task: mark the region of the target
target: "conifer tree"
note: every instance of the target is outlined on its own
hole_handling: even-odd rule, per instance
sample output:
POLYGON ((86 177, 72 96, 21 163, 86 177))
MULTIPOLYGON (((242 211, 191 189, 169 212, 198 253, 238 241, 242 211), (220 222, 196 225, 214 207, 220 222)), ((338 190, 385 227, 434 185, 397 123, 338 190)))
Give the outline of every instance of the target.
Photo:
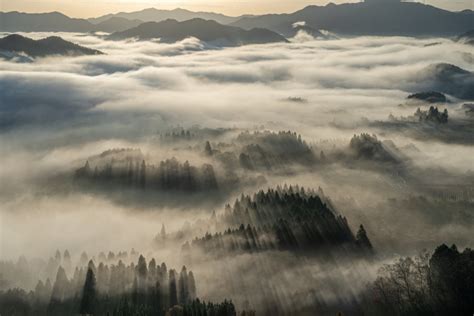
POLYGON ((93 269, 89 268, 88 269, 82 293, 82 297, 80 307, 80 315, 93 315, 96 307, 97 296, 96 289, 96 281, 93 269))
POLYGON ((70 254, 68 250, 65 250, 63 256, 63 264, 64 268, 67 273, 70 273, 72 268, 72 263, 70 254))
POLYGON ((169 272, 169 299, 170 307, 172 307, 178 304, 177 286, 176 277, 176 273, 174 269, 171 269, 169 272))
POLYGON ((205 146, 205 147, 204 151, 207 156, 210 156, 214 153, 212 153, 212 149, 209 141, 206 141, 205 146))
POLYGON ((368 250, 370 250, 373 248, 371 243, 368 237, 365 229, 363 225, 360 225, 359 229, 356 235, 356 240, 358 245, 368 250))
POLYGON ((143 160, 140 167, 140 176, 139 183, 141 188, 145 188, 146 184, 146 165, 144 160, 143 160))
POLYGON ((56 279, 53 286, 50 300, 47 309, 48 315, 61 315, 63 312, 63 308, 64 308, 63 304, 69 296, 70 291, 70 284, 64 269, 60 265, 56 275, 56 279))
POLYGON ((196 285, 193 273, 191 270, 188 275, 189 296, 189 298, 191 301, 196 299, 197 298, 196 289, 196 285))
POLYGON ((183 266, 179 276, 178 284, 179 286, 179 292, 178 290, 179 298, 179 303, 182 305, 188 303, 189 299, 188 278, 187 271, 185 266, 183 266))

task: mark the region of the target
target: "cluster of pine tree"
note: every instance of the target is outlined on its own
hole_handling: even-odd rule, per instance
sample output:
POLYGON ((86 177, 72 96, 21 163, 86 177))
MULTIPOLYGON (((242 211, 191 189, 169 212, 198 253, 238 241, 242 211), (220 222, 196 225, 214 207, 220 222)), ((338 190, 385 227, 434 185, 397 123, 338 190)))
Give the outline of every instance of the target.
POLYGON ((238 143, 244 144, 239 157, 239 161, 241 166, 246 169, 270 169, 273 167, 283 166, 294 163, 309 165, 315 162, 315 157, 310 146, 296 132, 286 131, 281 131, 277 133, 269 131, 257 131, 252 133, 248 132, 241 133, 236 139, 238 143))
POLYGON ((192 241, 191 245, 187 244, 183 245, 183 250, 187 250, 188 247, 198 247, 209 253, 222 254, 228 252, 251 252, 269 250, 295 250, 301 248, 292 232, 287 221, 279 220, 271 227, 266 226, 258 227, 247 225, 246 227, 242 224, 239 228, 233 229, 230 228, 222 233, 217 233, 213 234, 208 233, 204 236, 200 238, 196 238, 192 241))
POLYGON ((377 137, 376 135, 371 135, 367 133, 363 133, 359 135, 354 135, 350 141, 349 147, 356 159, 376 160, 383 162, 397 162, 397 159, 387 151, 381 141, 377 137))
POLYGON ((160 142, 174 145, 178 145, 178 142, 184 142, 186 146, 188 141, 201 141, 207 139, 214 139, 222 136, 227 133, 233 132, 237 129, 233 128, 213 128, 201 127, 197 125, 186 128, 179 126, 174 127, 165 131, 159 132, 159 138, 160 142))
POLYGON ((439 111, 437 107, 430 106, 430 107, 427 111, 423 111, 418 108, 414 115, 420 122, 431 122, 435 123, 444 124, 448 123, 448 112, 445 108, 443 112, 439 111))
POLYGON ((179 129, 181 130, 166 131, 168 132, 161 133, 159 134, 161 142, 168 142, 172 143, 177 141, 180 140, 190 140, 196 136, 196 135, 189 130, 183 129, 179 129))
MULTIPOLYGON (((167 316, 219 316, 233 316, 237 314, 234 304, 230 301, 225 300, 221 303, 203 302, 197 299, 192 302, 183 306, 178 305, 170 309, 167 316)), ((243 316, 255 316, 254 312, 243 311, 240 315, 243 316)))
POLYGON ((76 171, 75 175, 77 179, 87 180, 103 184, 108 184, 113 183, 142 189, 182 191, 189 192, 216 190, 218 186, 217 178, 212 165, 208 164, 203 164, 200 168, 190 165, 188 161, 181 163, 175 158, 165 160, 160 162, 158 166, 147 164, 144 159, 141 162, 131 159, 124 161, 117 161, 112 159, 103 166, 97 165, 93 167, 87 160, 84 166, 76 171))
POLYGON ((220 304, 206 303, 198 301, 196 293, 196 284, 193 273, 183 266, 180 273, 173 269, 168 270, 165 263, 158 265, 153 258, 147 263, 146 259, 140 255, 137 264, 132 263, 127 265, 120 260, 115 264, 105 264, 101 262, 97 267, 91 259, 85 267, 80 266, 76 267, 72 277, 68 278, 66 271, 63 267, 59 265, 54 283, 39 281, 34 290, 28 292, 18 288, 13 288, 0 291, 0 314, 8 316, 13 315, 49 315, 53 316, 82 315, 114 315, 121 316, 138 315, 142 316, 153 315, 167 315, 181 308, 185 313, 177 315, 236 315, 235 309, 232 303, 227 301, 220 304))
POLYGON ((239 228, 229 228, 224 231, 213 234, 207 233, 203 237, 194 239, 191 244, 187 243, 183 246, 184 251, 190 247, 198 247, 208 252, 219 252, 223 251, 240 252, 271 250, 294 250, 317 251, 325 248, 339 245, 354 246, 353 248, 371 252, 372 246, 362 225, 355 237, 345 218, 335 212, 327 205, 331 202, 325 197, 320 197, 312 190, 308 190, 302 187, 285 186, 265 191, 261 190, 252 196, 243 195, 235 201, 233 207, 226 205, 224 213, 217 218, 223 226, 239 228))
MULTIPOLYGON (((10 261, 0 261, 0 290, 10 287, 28 288, 35 287, 37 279, 42 279, 47 280, 45 286, 51 288, 51 284, 50 280, 54 277, 59 267, 62 266, 69 273, 71 273, 74 265, 68 250, 65 250, 62 255, 58 249, 53 257, 52 255, 48 260, 39 259, 34 261, 28 261, 24 256, 20 256, 16 262, 10 261), (3 282, 4 286, 1 286, 3 282)), ((83 266, 87 264, 88 260, 87 255, 83 253, 78 263, 79 266, 83 266)))

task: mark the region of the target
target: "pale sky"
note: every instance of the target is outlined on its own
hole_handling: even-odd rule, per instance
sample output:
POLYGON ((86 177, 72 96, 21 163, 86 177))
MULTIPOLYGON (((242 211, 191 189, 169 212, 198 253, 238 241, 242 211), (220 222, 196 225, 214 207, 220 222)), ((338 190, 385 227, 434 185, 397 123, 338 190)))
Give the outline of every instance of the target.
MULTIPOLYGON (((324 5, 331 1, 325 0, 0 0, 0 11, 43 12, 59 11, 71 17, 95 17, 109 13, 113 13, 123 11, 134 11, 146 8, 153 7, 160 9, 173 9, 178 7, 196 11, 208 11, 217 12, 229 15, 277 13, 292 12, 311 4, 324 5)), ((446 9, 456 11, 467 9, 474 10, 474 0, 418 0, 426 3, 446 9)), ((360 0, 331 0, 335 3, 348 2, 357 2, 360 0)))

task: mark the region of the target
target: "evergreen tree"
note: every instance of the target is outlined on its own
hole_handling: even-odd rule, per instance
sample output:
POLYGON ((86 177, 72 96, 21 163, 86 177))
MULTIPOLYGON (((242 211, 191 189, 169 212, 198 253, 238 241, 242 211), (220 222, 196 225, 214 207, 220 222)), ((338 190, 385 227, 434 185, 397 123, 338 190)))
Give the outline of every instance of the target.
POLYGON ((88 268, 87 274, 82 293, 82 297, 80 305, 80 315, 93 315, 96 307, 97 296, 96 289, 96 281, 94 273, 92 269, 88 268))
POLYGON ((88 262, 89 261, 88 256, 86 252, 82 252, 80 259, 80 266, 85 266, 88 262))
POLYGON ((179 298, 179 302, 181 305, 185 304, 189 302, 189 295, 188 280, 188 276, 187 271, 185 266, 183 266, 179 276, 178 284, 179 286, 179 292, 178 290, 179 298))
POLYGON ((157 268, 155 259, 153 258, 152 258, 149 263, 148 266, 148 280, 152 280, 156 279, 157 272, 157 268))
POLYGON ((448 121, 448 113, 447 109, 444 109, 443 113, 441 115, 440 119, 441 123, 447 123, 448 121))
POLYGON ((137 275, 137 280, 138 292, 140 297, 139 299, 141 303, 146 290, 147 284, 147 276, 148 272, 146 260, 143 256, 144 255, 140 255, 136 269, 137 275))
POLYGON ((169 299, 170 307, 172 307, 178 304, 177 281, 176 283, 176 273, 174 269, 171 269, 169 272, 169 299))
POLYGON ((196 289, 196 285, 193 273, 191 270, 188 275, 189 296, 190 301, 191 300, 195 300, 197 298, 196 289))
POLYGON ((204 151, 207 156, 212 156, 213 153, 212 150, 211 146, 209 141, 206 141, 205 146, 205 147, 204 151))
POLYGON ((141 188, 145 188, 146 184, 146 165, 144 160, 143 160, 140 167, 140 176, 139 183, 141 188))
POLYGON ((359 229, 356 235, 356 239, 357 243, 359 246, 368 250, 372 250, 373 248, 371 243, 368 237, 365 229, 363 225, 360 225, 359 229))
POLYGON ((64 269, 60 266, 58 269, 55 282, 52 291, 51 301, 52 300, 61 302, 65 300, 69 291, 69 281, 66 274, 64 269))
POLYGON ((72 263, 70 254, 68 250, 65 250, 63 256, 63 264, 64 268, 67 273, 70 273, 72 268, 72 263))
POLYGON ((59 250, 57 250, 55 254, 55 259, 58 264, 62 263, 61 262, 61 254, 59 250))
POLYGON ((52 291, 51 296, 48 307, 48 315, 60 315, 64 312, 64 308, 63 304, 69 296, 70 290, 70 284, 64 269, 60 266, 57 271, 56 278, 52 291))

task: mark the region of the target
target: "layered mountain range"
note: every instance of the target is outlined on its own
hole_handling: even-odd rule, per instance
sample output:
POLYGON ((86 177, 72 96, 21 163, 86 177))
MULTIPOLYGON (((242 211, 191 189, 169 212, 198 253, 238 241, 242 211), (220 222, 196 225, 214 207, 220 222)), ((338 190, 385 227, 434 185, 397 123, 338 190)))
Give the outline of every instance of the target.
POLYGON ((453 12, 420 3, 396 2, 365 2, 363 3, 349 3, 337 5, 331 3, 325 6, 308 6, 298 11, 287 14, 271 14, 256 16, 245 15, 238 17, 232 17, 221 14, 208 12, 194 12, 182 9, 168 10, 160 10, 151 8, 135 12, 124 12, 87 19, 76 19, 57 12, 34 14, 15 12, 0 12, 0 31, 13 32, 61 31, 66 32, 119 32, 136 27, 145 22, 160 22, 172 19, 181 22, 194 19, 213 20, 220 24, 228 25, 244 29, 263 28, 288 36, 294 33, 294 24, 303 22, 307 28, 319 30, 324 29, 335 33, 357 35, 405 35, 416 36, 427 35, 450 36, 461 34, 474 29, 474 13, 471 9, 458 12, 453 12))

